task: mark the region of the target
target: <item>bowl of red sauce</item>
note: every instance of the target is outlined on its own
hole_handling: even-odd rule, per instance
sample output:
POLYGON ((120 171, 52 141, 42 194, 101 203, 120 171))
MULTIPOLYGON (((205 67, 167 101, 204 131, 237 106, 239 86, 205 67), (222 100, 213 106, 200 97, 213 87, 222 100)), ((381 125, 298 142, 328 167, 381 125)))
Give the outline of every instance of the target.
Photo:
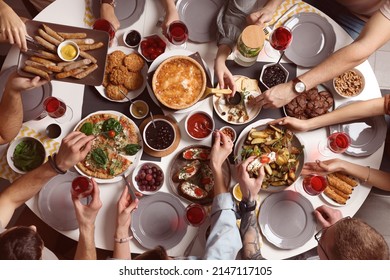
POLYGON ((212 118, 208 113, 201 111, 194 111, 188 115, 185 121, 185 129, 188 135, 192 138, 196 140, 202 140, 210 136, 214 130, 215 126, 215 124, 212 118))
POLYGON ((168 121, 164 119, 155 118, 154 121, 150 121, 147 123, 143 132, 143 136, 144 142, 151 150, 159 152, 164 151, 170 148, 173 144, 175 142, 176 134, 175 130, 172 124, 168 121))

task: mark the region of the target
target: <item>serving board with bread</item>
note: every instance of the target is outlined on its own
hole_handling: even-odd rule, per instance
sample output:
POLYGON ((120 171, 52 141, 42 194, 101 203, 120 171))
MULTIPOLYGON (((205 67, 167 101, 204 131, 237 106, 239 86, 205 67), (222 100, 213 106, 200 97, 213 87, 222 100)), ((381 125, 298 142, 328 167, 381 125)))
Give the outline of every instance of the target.
MULTIPOLYGON (((214 195, 214 181, 213 174, 209 165, 209 159, 211 151, 211 147, 200 145, 192 145, 194 146, 189 146, 179 151, 172 161, 169 170, 169 184, 174 194, 187 201, 197 203, 204 205, 211 205, 214 195)), ((222 169, 224 176, 226 185, 230 184, 231 173, 229 164, 226 160, 222 169)))
POLYGON ((101 31, 37 21, 27 21, 26 28, 28 34, 34 42, 28 41, 28 48, 27 52, 20 52, 18 64, 18 73, 23 76, 30 77, 40 76, 44 79, 53 80, 97 86, 102 84, 104 75, 109 38, 108 33, 101 31), (73 61, 65 61, 56 53, 61 43, 68 40, 74 42, 77 46, 79 50, 79 56, 73 61))

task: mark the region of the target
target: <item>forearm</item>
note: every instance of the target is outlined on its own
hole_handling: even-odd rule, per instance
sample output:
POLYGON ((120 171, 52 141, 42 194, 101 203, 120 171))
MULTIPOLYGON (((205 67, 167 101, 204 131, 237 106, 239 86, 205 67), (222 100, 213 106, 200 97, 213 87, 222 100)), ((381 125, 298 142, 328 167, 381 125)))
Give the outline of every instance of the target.
POLYGON ((169 13, 176 10, 175 3, 175 1, 173 0, 161 0, 162 5, 163 4, 165 12, 168 13, 169 13))
POLYGON ((23 117, 23 108, 21 94, 20 92, 11 91, 6 89, 5 88, 3 97, 0 103, 0 119, 2 120, 2 124, 0 127, 0 144, 4 144, 9 142, 14 139, 17 135, 22 125, 23 117))
POLYGON ((87 225, 85 226, 80 226, 79 230, 80 232, 79 236, 79 240, 76 251, 75 256, 75 260, 96 260, 97 258, 95 244, 94 235, 95 229, 94 225, 87 225))
POLYGON ((252 212, 247 212, 242 214, 241 219, 240 229, 240 233, 242 240, 243 246, 241 251, 241 255, 242 259, 248 260, 259 259, 264 259, 261 254, 261 250, 260 233, 259 228, 257 224, 257 219, 255 211, 250 211, 252 212))
MULTIPOLYGON (((114 243, 113 258, 118 259, 131 259, 131 253, 130 248, 129 241, 121 243, 115 241, 114 243)), ((119 239, 124 238, 128 238, 129 234, 128 229, 127 227, 117 227, 117 229, 115 233, 115 238, 119 239)))
POLYGON ((224 180, 224 177, 222 173, 222 167, 218 170, 219 169, 214 170, 213 168, 214 184, 214 194, 215 196, 220 194, 228 192, 228 190, 224 180))
POLYGON ((346 122, 363 118, 381 115, 385 115, 384 98, 376 98, 370 100, 358 102, 348 105, 338 109, 326 114, 307 120, 308 130, 313 130, 318 128, 340 123, 346 122))
POLYGON ((274 12, 276 11, 278 7, 279 7, 284 0, 268 0, 266 4, 265 4, 263 8, 266 8, 273 11, 274 12))
POLYGON ((217 54, 215 59, 215 63, 225 63, 225 62, 232 51, 232 50, 228 45, 222 44, 223 45, 219 45, 218 48, 217 54))

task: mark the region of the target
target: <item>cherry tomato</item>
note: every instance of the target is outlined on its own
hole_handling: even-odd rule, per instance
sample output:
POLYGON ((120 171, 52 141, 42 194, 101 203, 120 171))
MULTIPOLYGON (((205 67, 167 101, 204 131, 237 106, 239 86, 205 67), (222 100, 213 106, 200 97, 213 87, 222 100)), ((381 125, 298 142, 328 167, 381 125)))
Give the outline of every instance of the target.
POLYGON ((195 169, 195 167, 191 166, 186 168, 186 173, 192 173, 195 169))
POLYGON ((164 51, 163 49, 159 48, 157 48, 155 52, 156 52, 157 55, 161 55, 164 51))
POLYGON ((113 130, 111 130, 107 132, 108 137, 110 138, 114 138, 116 135, 115 131, 113 130))
POLYGON ((270 162, 270 158, 266 155, 262 155, 264 156, 261 156, 260 161, 262 163, 269 163, 270 162))
POLYGON ((155 60, 158 56, 158 53, 157 55, 154 51, 154 53, 151 53, 150 58, 151 60, 155 60))
POLYGON ((146 49, 149 45, 148 41, 147 40, 143 40, 141 43, 141 49, 146 49))

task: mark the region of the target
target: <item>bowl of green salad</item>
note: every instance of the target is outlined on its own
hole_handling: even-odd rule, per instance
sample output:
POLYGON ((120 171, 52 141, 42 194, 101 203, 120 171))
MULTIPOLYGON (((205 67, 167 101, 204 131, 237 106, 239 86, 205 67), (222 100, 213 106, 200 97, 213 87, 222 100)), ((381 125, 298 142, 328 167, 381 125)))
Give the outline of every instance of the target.
POLYGON ((22 138, 15 139, 10 145, 7 152, 7 158, 8 164, 11 168, 11 169, 20 174, 24 174, 38 167, 44 163, 46 156, 46 152, 44 146, 41 141, 35 138, 31 137, 20 137, 22 138))

